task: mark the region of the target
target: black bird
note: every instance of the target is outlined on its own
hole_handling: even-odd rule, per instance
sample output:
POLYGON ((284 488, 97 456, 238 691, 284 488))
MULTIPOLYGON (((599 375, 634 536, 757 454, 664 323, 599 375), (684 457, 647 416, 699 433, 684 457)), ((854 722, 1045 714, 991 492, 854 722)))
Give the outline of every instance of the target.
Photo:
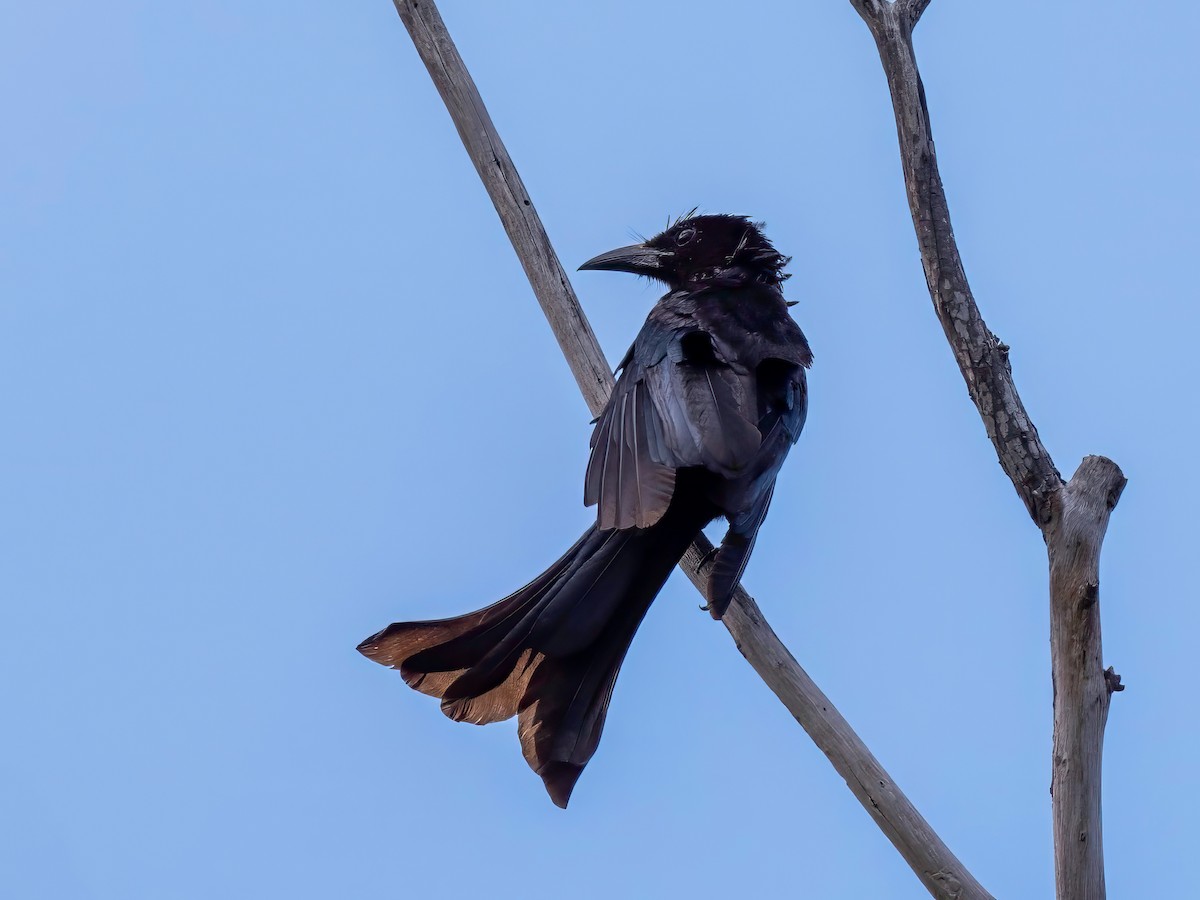
POLYGON ((770 503, 777 473, 804 425, 807 405, 805 370, 813 359, 805 336, 789 314, 781 289, 788 258, 778 253, 755 222, 733 215, 690 215, 648 241, 597 256, 579 268, 631 272, 664 282, 670 290, 656 305, 618 369, 620 374, 610 399, 595 424, 585 482, 585 504, 598 506, 597 521, 561 558, 524 588, 484 609, 455 618, 392 624, 357 647, 369 659, 399 669, 408 686, 440 699, 443 712, 453 720, 484 724, 518 716, 519 736, 526 762, 541 776, 553 803, 565 808, 576 781, 597 748, 620 665, 646 611, 693 539, 711 520, 725 515, 730 527, 710 563, 708 605, 714 618, 723 616, 742 575, 770 503))

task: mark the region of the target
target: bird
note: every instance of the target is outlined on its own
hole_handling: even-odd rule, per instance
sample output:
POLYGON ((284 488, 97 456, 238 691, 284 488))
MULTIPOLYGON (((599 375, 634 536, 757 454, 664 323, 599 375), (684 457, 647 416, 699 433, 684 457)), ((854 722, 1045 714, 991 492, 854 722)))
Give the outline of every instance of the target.
POLYGON ((667 286, 617 369, 616 385, 593 427, 584 482, 584 505, 597 507, 596 521, 561 557, 526 586, 487 607, 452 618, 394 623, 363 641, 357 649, 370 660, 398 670, 409 687, 441 700, 441 710, 452 720, 483 725, 517 716, 521 751, 556 805, 565 809, 579 777, 598 747, 619 669, 644 615, 688 547, 707 525, 722 515, 729 523, 723 541, 706 560, 708 611, 717 620, 724 615, 738 586, 771 503, 778 472, 804 426, 808 404, 806 372, 814 360, 807 339, 791 315, 781 289, 790 259, 777 251, 759 223, 741 215, 699 214, 694 210, 648 240, 595 256, 579 269, 624 272, 646 277, 667 286))

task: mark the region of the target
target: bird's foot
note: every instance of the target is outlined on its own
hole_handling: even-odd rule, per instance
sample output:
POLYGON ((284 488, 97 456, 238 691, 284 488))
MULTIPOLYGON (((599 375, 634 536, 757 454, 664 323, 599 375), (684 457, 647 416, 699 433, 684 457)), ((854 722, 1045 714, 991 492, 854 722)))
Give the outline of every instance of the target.
MULTIPOLYGON (((705 553, 700 560, 697 566, 697 570, 702 573, 707 568, 712 565, 720 549, 718 546, 714 546, 705 553)), ((702 611, 711 612, 713 607, 707 603, 698 607, 702 611)))

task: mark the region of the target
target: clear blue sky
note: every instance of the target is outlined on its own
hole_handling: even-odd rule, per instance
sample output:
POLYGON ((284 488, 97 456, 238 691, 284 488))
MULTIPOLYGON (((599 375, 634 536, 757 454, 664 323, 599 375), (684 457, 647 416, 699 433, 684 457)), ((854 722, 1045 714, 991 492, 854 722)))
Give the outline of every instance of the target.
MULTIPOLYGON (((649 897, 922 898, 923 890, 829 766, 676 576, 646 620, 624 669, 601 747, 565 813, 552 806, 520 756, 512 723, 476 729, 447 722, 432 703, 353 651, 357 641, 390 621, 465 612, 514 589, 558 555, 589 521, 580 501, 590 419, 454 131, 390 3, 171 3, 12 3, 0 37, 0 653, 0 894, 10 898, 495 897, 649 897)), ((929 306, 902 187, 888 97, 870 36, 848 3, 445 3, 443 11, 568 269, 692 207, 760 216, 793 263, 788 293, 816 351, 809 425, 784 474, 746 582, 781 635, 965 863, 998 897, 1052 896, 1049 779, 1051 711, 1044 545, 998 466, 929 306)), ((958 238, 985 318, 1011 350, 1017 382, 1046 443, 1068 476, 1086 452, 1112 455, 1131 479, 1104 546, 1102 596, 1106 656, 1130 685, 1114 702, 1105 747, 1105 837, 1112 897, 1191 880, 1197 828, 1196 543, 1197 138, 1194 3, 938 3, 918 29, 918 47, 958 238)), ((644 281, 587 272, 575 284, 611 360, 623 352, 657 294, 644 281)))

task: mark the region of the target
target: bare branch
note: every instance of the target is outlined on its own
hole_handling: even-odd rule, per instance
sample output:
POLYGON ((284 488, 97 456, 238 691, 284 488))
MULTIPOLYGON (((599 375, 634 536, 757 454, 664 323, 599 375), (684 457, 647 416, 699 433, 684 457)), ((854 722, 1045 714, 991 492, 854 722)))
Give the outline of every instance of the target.
POLYGON ((897 5, 901 6, 910 28, 915 27, 932 0, 897 0, 897 5))
MULTIPOLYGON (((891 93, 909 203, 933 306, 1000 462, 1046 540, 1050 557, 1051 635, 1054 700, 1053 807, 1057 891, 1060 900, 1104 900, 1104 875, 1101 835, 1101 758, 1103 735, 1111 692, 1121 689, 1119 677, 1103 671, 1098 600, 1098 570, 1100 547, 1110 516, 1126 480, 1115 463, 1102 457, 1088 457, 1065 486, 1025 409, 1012 378, 1007 347, 986 327, 968 284, 951 225, 948 205, 937 165, 928 110, 912 44, 912 29, 929 0, 898 0, 866 20, 875 39, 891 93)), ((862 12, 860 0, 850 0, 856 9, 862 12)))
POLYGON ((938 170, 928 111, 911 41, 911 28, 894 5, 872 27, 887 77, 895 112, 905 181, 928 286, 938 316, 972 398, 981 415, 1000 462, 1039 528, 1048 523, 1042 501, 1062 487, 1062 480, 1025 409, 1012 379, 1007 348, 985 325, 968 284, 951 225, 947 201, 938 170))
POLYGON ((395 5, 452 118, 468 154, 486 188, 552 330, 592 413, 599 414, 614 383, 611 371, 513 163, 454 44, 444 26, 435 4, 421 0, 395 0, 395 5))
MULTIPOLYGON (((826 756, 864 808, 903 857, 932 896, 941 900, 991 900, 991 896, 959 861, 895 783, 845 719, 772 630, 753 598, 740 588, 722 620, 743 656, 826 756)), ((680 565, 702 595, 706 589, 706 579, 699 569, 712 545, 701 535, 680 565)))
POLYGON ((1060 898, 1103 898, 1105 894, 1101 820, 1101 772, 1103 737, 1112 691, 1124 689, 1114 671, 1103 667, 1099 605, 1099 556, 1110 515, 1127 481, 1119 468, 1106 457, 1087 456, 1066 487, 1056 498, 1057 513, 1047 535, 1050 570, 1052 671, 1055 691, 1052 785, 1056 872, 1060 898))
MULTIPOLYGON (((442 97, 493 202, 593 413, 601 408, 613 381, 601 350, 476 89, 432 0, 393 0, 397 10, 442 97)), ((933 896, 942 900, 992 900, 990 896, 949 850, 771 629, 753 599, 740 587, 723 620, 743 655, 846 780, 849 787, 933 896)), ((699 569, 713 547, 701 534, 680 565, 703 595, 707 581, 699 569)))
POLYGON ((868 25, 874 31, 877 23, 882 23, 892 18, 906 23, 911 32, 932 0, 850 0, 852 5, 868 25))
POLYGON ((884 7, 888 6, 888 0, 849 0, 853 6, 868 25, 873 27, 872 23, 878 20, 883 13, 884 7))

